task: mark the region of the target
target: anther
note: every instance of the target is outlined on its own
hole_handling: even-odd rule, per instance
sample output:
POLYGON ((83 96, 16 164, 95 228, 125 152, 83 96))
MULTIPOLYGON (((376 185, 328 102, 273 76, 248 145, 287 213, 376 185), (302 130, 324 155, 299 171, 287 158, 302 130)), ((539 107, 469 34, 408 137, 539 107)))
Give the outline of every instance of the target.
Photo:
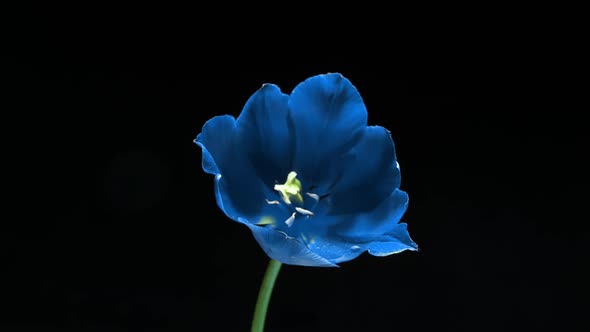
POLYGON ((307 192, 306 195, 312 198, 316 201, 319 201, 319 195, 313 193, 307 192))
POLYGON ((291 226, 293 223, 295 219, 296 214, 294 211, 291 216, 287 219, 286 218, 285 223, 288 227, 292 227, 291 226))
POLYGON ((295 207, 295 210, 300 213, 308 217, 313 216, 314 214, 314 213, 310 211, 299 207, 295 207))
POLYGON ((288 175, 285 184, 275 184, 274 189, 280 192, 281 197, 286 204, 292 204, 290 199, 294 199, 300 203, 304 201, 301 195, 301 187, 302 189, 301 183, 296 177, 298 173, 291 171, 288 175))

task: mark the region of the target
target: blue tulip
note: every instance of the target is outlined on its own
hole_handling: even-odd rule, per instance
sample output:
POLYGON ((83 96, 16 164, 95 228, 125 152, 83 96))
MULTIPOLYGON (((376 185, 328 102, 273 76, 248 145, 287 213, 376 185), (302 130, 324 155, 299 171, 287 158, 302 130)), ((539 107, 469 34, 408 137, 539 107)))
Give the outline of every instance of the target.
POLYGON ((409 236, 406 223, 398 223, 408 206, 408 195, 399 189, 401 178, 393 141, 388 130, 379 126, 367 126, 367 111, 359 93, 349 80, 336 72, 309 78, 297 86, 290 95, 285 94, 274 84, 265 84, 249 98, 238 118, 228 115, 217 116, 207 121, 195 141, 202 149, 202 166, 205 172, 215 175, 215 192, 217 204, 229 218, 250 228, 255 238, 269 257, 286 264, 309 266, 332 266, 355 258, 365 251, 375 256, 385 256, 407 250, 417 250, 417 246, 409 236))

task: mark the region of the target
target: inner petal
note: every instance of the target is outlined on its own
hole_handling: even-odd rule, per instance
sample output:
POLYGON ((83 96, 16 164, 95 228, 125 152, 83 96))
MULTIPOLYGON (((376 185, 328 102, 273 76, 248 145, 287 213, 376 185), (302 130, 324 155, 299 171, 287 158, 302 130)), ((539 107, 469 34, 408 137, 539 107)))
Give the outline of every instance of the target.
POLYGON ((236 121, 236 125, 238 141, 253 167, 256 175, 268 186, 273 186, 279 176, 283 176, 291 169, 293 144, 293 134, 288 125, 288 95, 282 93, 277 85, 269 84, 264 84, 257 92, 252 95, 245 105, 240 115, 236 121))
POLYGON ((338 166, 340 157, 354 145, 366 125, 367 113, 362 98, 354 86, 345 78, 338 74, 328 74, 311 77, 296 87, 289 98, 289 124, 295 136, 294 165, 293 170, 301 174, 301 181, 317 188, 320 195, 325 194, 329 187, 339 175, 338 166))

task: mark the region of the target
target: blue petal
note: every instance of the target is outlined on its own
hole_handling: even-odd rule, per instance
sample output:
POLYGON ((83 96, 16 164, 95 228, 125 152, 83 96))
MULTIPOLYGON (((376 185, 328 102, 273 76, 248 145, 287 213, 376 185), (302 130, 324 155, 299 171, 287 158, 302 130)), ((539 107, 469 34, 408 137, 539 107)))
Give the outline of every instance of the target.
POLYGON ((417 250, 417 246, 411 239, 407 231, 406 223, 398 223, 407 208, 408 198, 407 194, 397 188, 393 193, 373 210, 369 212, 342 216, 321 216, 315 221, 311 218, 310 222, 315 222, 318 227, 308 229, 306 237, 315 239, 309 242, 309 248, 317 254, 336 264, 353 259, 365 251, 377 256, 384 256, 406 250, 417 250))
POLYGON ((390 233, 382 235, 367 242, 352 238, 347 239, 334 236, 328 237, 325 236, 314 239, 313 243, 308 244, 309 248, 316 254, 326 259, 332 263, 337 264, 354 259, 367 250, 371 255, 378 256, 385 256, 398 253, 407 250, 417 251, 418 247, 411 239, 407 231, 407 224, 401 223, 394 226, 390 233))
POLYGON ((207 121, 203 127, 201 132, 197 137, 194 142, 200 146, 203 152, 202 165, 204 171, 210 174, 219 174, 220 172, 217 162, 223 164, 227 163, 227 159, 231 157, 231 151, 233 142, 233 138, 231 134, 234 130, 235 124, 235 120, 232 116, 226 115, 221 116, 217 116, 207 121), (230 133, 228 136, 221 133, 230 133))
POLYGON ((364 246, 372 256, 385 256, 401 252, 406 250, 410 250, 414 251, 418 250, 417 244, 411 239, 407 230, 407 224, 403 223, 400 223, 392 230, 387 234, 380 238, 375 240, 364 246))
POLYGON ((320 236, 322 237, 317 237, 308 243, 309 248, 318 255, 326 259, 332 263, 336 264, 354 259, 365 251, 362 247, 353 242, 342 239, 338 239, 334 237, 326 238, 328 237, 320 236))
POLYGON ((352 238, 347 239, 335 236, 328 237, 324 236, 316 239, 308 244, 309 248, 316 254, 326 259, 332 263, 337 264, 355 259, 357 257, 366 251, 375 256, 386 256, 408 250, 416 251, 418 247, 411 239, 407 231, 407 224, 401 223, 396 225, 388 234, 384 234, 367 242, 352 238))
MULTIPOLYGON (((367 241, 388 233, 395 229, 407 209, 409 199, 407 193, 399 189, 396 189, 374 209, 370 212, 355 214, 344 216, 336 216, 332 217, 341 221, 335 224, 330 231, 340 236, 350 238, 355 238, 361 241, 367 241)), ((327 220, 331 217, 325 217, 327 220)))
POLYGON ((254 225, 249 223, 245 223, 251 230, 254 236, 262 248, 269 257, 285 264, 306 266, 327 267, 334 267, 335 265, 325 258, 313 252, 302 242, 298 239, 291 237, 284 233, 273 229, 269 227, 263 227, 254 225))
POLYGON ((365 129, 362 136, 358 142, 345 156, 342 162, 342 174, 332 188, 330 197, 331 209, 327 212, 331 214, 342 214, 355 213, 372 210, 395 189, 399 188, 401 177, 396 160, 394 144, 390 134, 385 128, 378 126, 372 126, 365 129))
POLYGON ((288 95, 282 93, 276 85, 270 84, 265 84, 249 98, 236 122, 237 133, 245 153, 253 166, 257 176, 262 179, 268 186, 272 187, 276 181, 282 180, 292 169, 292 151, 293 139, 287 123, 288 115, 288 95))
POLYGON ((215 117, 205 123, 201 132, 194 141, 203 149, 202 165, 205 172, 215 174, 215 188, 217 203, 227 216, 235 220, 240 217, 248 219, 257 216, 265 205, 264 187, 261 181, 256 177, 255 172, 240 148, 236 135, 235 121, 233 117, 227 115, 215 117))
POLYGON ((293 91, 289 100, 289 118, 296 140, 294 154, 294 168, 305 187, 314 185, 324 191, 338 175, 337 169, 339 164, 337 157, 342 155, 352 147, 366 126, 367 113, 363 100, 355 87, 343 75, 333 73, 311 77, 298 85, 293 91))

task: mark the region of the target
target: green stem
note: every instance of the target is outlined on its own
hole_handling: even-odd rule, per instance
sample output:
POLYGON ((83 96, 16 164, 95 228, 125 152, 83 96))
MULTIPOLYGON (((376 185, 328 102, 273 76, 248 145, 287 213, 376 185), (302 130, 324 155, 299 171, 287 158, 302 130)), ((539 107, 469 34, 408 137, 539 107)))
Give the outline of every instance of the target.
POLYGON ((259 292, 252 323, 251 332, 263 332, 266 315, 272 292, 275 282, 281 267, 281 262, 271 259, 265 273, 265 275, 259 292))

